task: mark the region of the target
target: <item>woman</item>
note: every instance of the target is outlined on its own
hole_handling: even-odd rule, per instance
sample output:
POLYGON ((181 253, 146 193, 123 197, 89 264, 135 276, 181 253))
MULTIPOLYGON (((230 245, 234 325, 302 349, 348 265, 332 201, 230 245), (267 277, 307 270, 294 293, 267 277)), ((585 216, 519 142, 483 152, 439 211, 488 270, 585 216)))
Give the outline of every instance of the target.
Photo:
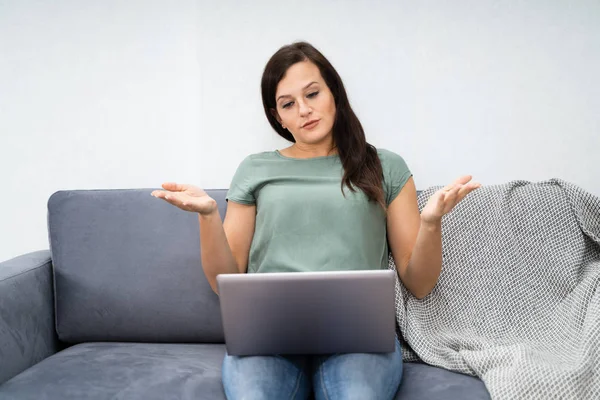
MULTIPOLYGON (((215 200, 196 186, 168 183, 152 194, 184 210, 198 213, 200 227, 202 264, 209 283, 216 293, 216 275, 223 273, 244 273, 349 269, 387 269, 388 251, 391 250, 401 282, 417 298, 424 298, 435 286, 441 270, 441 218, 479 184, 472 182, 470 176, 463 176, 433 195, 420 214, 418 209, 415 184, 409 169, 400 155, 368 145, 361 124, 351 108, 341 79, 334 68, 320 52, 308 43, 298 42, 281 48, 268 60, 261 82, 263 105, 267 119, 278 134, 293 143, 285 149, 250 155, 238 167, 227 194, 228 206, 226 217, 222 224, 215 200)), ((400 383, 402 374, 402 357, 398 341, 395 352, 387 354, 339 354, 324 356, 287 356, 235 357, 226 355, 223 364, 223 384, 229 399, 306 399, 314 389, 316 399, 393 399, 400 383)))

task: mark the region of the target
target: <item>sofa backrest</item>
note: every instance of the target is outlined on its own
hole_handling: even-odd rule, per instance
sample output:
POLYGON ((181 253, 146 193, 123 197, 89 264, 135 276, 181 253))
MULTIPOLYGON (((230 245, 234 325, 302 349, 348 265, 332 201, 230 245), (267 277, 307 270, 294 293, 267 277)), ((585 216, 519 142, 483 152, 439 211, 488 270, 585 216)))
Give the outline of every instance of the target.
MULTIPOLYGON (((202 269, 200 253, 198 214, 184 211, 150 195, 152 189, 133 189, 129 190, 86 190, 60 191, 53 194, 48 201, 48 227, 50 247, 53 264, 55 290, 56 328, 60 340, 69 343, 100 341, 183 342, 223 343, 223 336, 218 297, 209 286, 202 269)), ((208 194, 217 200, 222 218, 226 212, 225 190, 209 190, 208 194)))

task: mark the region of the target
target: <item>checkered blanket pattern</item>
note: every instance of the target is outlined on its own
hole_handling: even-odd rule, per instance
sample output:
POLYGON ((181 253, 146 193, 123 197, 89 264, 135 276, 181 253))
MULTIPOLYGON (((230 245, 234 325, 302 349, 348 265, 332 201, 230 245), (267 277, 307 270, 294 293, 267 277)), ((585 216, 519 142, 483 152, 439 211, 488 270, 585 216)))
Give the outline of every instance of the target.
MULTIPOLYGON (((484 186, 469 195, 442 220, 443 263, 441 276, 432 293, 422 300, 415 299, 399 281, 396 286, 396 308, 398 328, 404 340, 403 353, 405 361, 419 361, 481 378, 493 399, 600 399, 600 199, 571 183, 557 178, 542 182, 514 181, 499 185, 484 186)), ((419 194, 419 209, 423 208, 429 197, 441 187, 432 187, 419 194)), ((390 268, 395 268, 393 259, 390 255, 390 268)))

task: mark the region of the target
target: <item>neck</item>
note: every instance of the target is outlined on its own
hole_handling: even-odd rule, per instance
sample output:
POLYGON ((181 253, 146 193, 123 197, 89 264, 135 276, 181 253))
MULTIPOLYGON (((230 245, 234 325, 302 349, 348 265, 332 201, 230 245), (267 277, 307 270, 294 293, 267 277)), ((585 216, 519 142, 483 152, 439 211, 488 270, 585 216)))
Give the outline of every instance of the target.
POLYGON ((318 144, 308 144, 296 142, 291 146, 285 150, 290 156, 298 158, 308 158, 328 156, 337 154, 337 148, 331 139, 330 143, 318 144))

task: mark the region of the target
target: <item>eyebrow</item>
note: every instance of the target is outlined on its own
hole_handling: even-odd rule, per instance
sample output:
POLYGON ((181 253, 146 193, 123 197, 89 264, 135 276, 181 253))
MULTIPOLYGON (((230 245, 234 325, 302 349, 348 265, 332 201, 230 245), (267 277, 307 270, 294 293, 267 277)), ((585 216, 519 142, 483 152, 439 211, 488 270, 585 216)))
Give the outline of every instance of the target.
MULTIPOLYGON (((304 87, 301 89, 304 90, 314 84, 319 82, 314 81, 308 84, 304 87)), ((280 101, 278 100, 285 97, 291 97, 291 95, 280 95, 276 100, 276 102, 280 101)))

